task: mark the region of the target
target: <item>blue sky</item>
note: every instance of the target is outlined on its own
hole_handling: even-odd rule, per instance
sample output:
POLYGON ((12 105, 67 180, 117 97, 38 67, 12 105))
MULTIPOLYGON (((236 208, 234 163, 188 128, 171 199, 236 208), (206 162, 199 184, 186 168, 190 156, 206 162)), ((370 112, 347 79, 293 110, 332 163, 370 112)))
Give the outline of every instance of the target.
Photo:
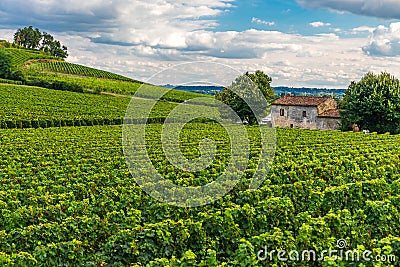
MULTIPOLYGON (((378 72, 387 71, 397 76, 400 72, 400 0, 267 0, 194 0, 190 1, 174 0, 88 0, 83 2, 79 0, 1 0, 0 5, 0 38, 11 40, 13 32, 20 27, 32 25, 53 34, 69 47, 69 61, 112 71, 143 80, 164 69, 179 63, 202 61, 209 61, 228 65, 242 72, 261 69, 272 77, 274 86, 300 86, 338 88, 346 88, 352 80, 358 80, 368 71, 378 72)), ((227 74, 223 70, 212 72, 221 81, 227 74)), ((199 70, 191 76, 177 82, 186 82, 205 70, 199 70)))
MULTIPOLYGON (((344 31, 350 31, 355 28, 362 26, 375 27, 378 25, 387 25, 397 20, 386 18, 381 18, 362 15, 357 15, 350 13, 343 13, 337 10, 322 8, 309 8, 301 6, 294 0, 276 1, 278 0, 265 1, 255 0, 249 1, 237 1, 233 3, 234 7, 227 12, 220 16, 219 23, 221 24, 213 30, 219 31, 226 31, 230 30, 243 31, 247 29, 252 28, 259 30, 273 30, 288 33, 296 33, 304 35, 311 35, 325 33, 335 32, 334 29, 340 29, 344 31), (313 27, 309 24, 314 22, 322 22, 332 24, 329 26, 313 27)), ((340 37, 345 33, 339 32, 340 37)))

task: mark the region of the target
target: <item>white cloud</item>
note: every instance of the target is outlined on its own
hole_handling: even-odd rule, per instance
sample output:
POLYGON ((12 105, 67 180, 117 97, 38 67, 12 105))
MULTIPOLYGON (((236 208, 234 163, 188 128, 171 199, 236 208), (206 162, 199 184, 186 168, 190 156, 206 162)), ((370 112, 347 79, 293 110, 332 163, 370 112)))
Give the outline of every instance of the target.
POLYGON ((326 23, 319 21, 315 21, 317 22, 313 22, 309 23, 309 25, 315 28, 322 27, 331 26, 331 24, 330 23, 326 23))
POLYGON ((299 4, 305 7, 314 8, 328 8, 340 12, 349 12, 355 14, 376 17, 383 18, 396 19, 400 19, 400 1, 396 0, 296 0, 299 4))
POLYGON ((274 26, 277 24, 273 21, 268 21, 262 20, 258 18, 253 17, 251 22, 254 23, 265 25, 270 26, 274 26))
POLYGON ((97 42, 137 45, 149 45, 170 48, 184 45, 184 33, 215 27, 217 23, 214 18, 232 7, 232 0, 194 0, 189 2, 181 0, 155 0, 151 1, 129 0, 91 0, 87 1, 75 0, 2 0, 0 4, 0 12, 5 15, 0 16, 0 25, 28 25, 32 24, 44 30, 70 32, 79 32, 93 38, 97 42))
POLYGON ((370 40, 369 44, 363 48, 364 52, 365 52, 369 55, 374 56, 390 56, 388 57, 400 56, 400 22, 395 23, 391 23, 389 27, 382 26, 382 25, 373 30, 370 40))
POLYGON ((355 33, 370 32, 371 34, 375 29, 376 28, 365 26, 361 26, 359 27, 354 28, 353 27, 352 32, 355 33))

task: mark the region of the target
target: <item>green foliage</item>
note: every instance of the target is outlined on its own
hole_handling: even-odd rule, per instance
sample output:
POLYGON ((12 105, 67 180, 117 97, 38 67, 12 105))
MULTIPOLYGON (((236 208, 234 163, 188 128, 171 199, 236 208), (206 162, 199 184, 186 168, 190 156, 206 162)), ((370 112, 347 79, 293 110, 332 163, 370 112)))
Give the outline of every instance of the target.
MULTIPOLYGON (((0 81, 0 83, 15 83, 10 80, 18 80, 27 85, 36 86, 52 89, 77 92, 102 93, 108 93, 126 95, 133 95, 143 83, 120 75, 58 60, 54 57, 41 51, 30 50, 18 48, 0 48, 0 52, 9 53, 11 57, 13 71, 7 79, 0 81)), ((177 90, 171 90, 167 92, 166 89, 156 86, 146 85, 148 90, 138 96, 145 98, 154 98, 162 92, 166 92, 162 100, 174 102, 183 102, 190 99, 198 97, 211 97, 205 95, 177 90)))
POLYGON ((345 110, 340 114, 343 118, 343 125, 347 122, 357 124, 361 130, 366 129, 380 133, 389 132, 395 134, 400 132, 400 85, 399 80, 387 73, 381 73, 379 76, 372 73, 368 73, 358 82, 352 82, 345 94, 341 107, 345 110))
POLYGON ((14 41, 16 44, 29 49, 35 49, 39 47, 41 39, 42 39, 42 34, 37 27, 35 29, 31 26, 22 29, 18 29, 14 34, 14 41))
POLYGON ((5 40, 0 40, 0 48, 11 48, 12 46, 12 44, 5 40))
MULTIPOLYGON (((52 84, 64 84, 73 91, 80 91, 96 93, 103 92, 108 93, 106 92, 124 95, 132 95, 144 84, 140 82, 120 80, 115 79, 103 79, 91 77, 63 75, 55 73, 40 73, 29 70, 25 72, 27 79, 27 84, 52 89, 56 89, 52 84)), ((205 95, 194 93, 178 90, 168 90, 165 88, 156 86, 146 85, 146 89, 144 93, 135 95, 139 97, 152 99, 157 97, 162 92, 166 92, 160 99, 173 102, 183 102, 186 100, 198 97, 211 97, 205 95)))
POLYGON ((61 41, 55 40, 53 36, 45 32, 42 35, 42 43, 40 49, 41 50, 45 52, 47 52, 54 56, 58 58, 64 58, 68 57, 67 48, 66 46, 62 46, 60 42, 61 41))
POLYGON ((258 70, 254 73, 248 73, 247 71, 246 76, 247 76, 256 84, 259 90, 261 90, 268 103, 272 103, 275 99, 276 97, 273 89, 271 86, 272 78, 263 72, 259 70, 258 70))
POLYGON ((13 59, 11 54, 6 50, 2 49, 0 49, 0 78, 4 78, 10 80, 18 81, 22 81, 25 79, 24 75, 22 71, 15 68, 12 63, 13 63, 13 59))
MULTIPOLYGON (((172 207, 154 200, 142 190, 131 177, 122 152, 120 126, 95 126, 43 129, 12 129, 0 130, 1 149, 0 154, 0 209, 0 264, 6 266, 237 266, 307 266, 308 262, 283 262, 274 257, 272 261, 260 261, 256 259, 257 252, 267 246, 269 250, 336 249, 336 240, 347 239, 349 249, 370 250, 383 255, 399 255, 400 243, 400 178, 398 164, 400 156, 400 135, 385 135, 290 129, 278 129, 278 144, 275 160, 265 183, 257 190, 248 191, 248 182, 245 178, 235 189, 222 199, 206 206, 191 209, 172 207)), ((181 134, 180 144, 185 155, 191 157, 198 155, 198 142, 205 136, 214 138, 219 152, 208 171, 191 174, 174 168, 164 157, 159 135, 163 125, 156 124, 148 125, 146 139, 148 153, 159 173, 179 184, 185 184, 191 178, 197 184, 214 179, 223 169, 230 156, 229 137, 218 124, 194 124, 187 125, 181 134)), ((252 142, 248 172, 250 176, 255 165, 257 152, 260 148, 258 142, 252 142)), ((349 266, 348 262, 326 260, 314 265, 323 266, 349 266)), ((247 127, 251 140, 257 136, 257 127, 247 127)), ((396 263, 382 262, 383 266, 394 266, 396 263)), ((366 266, 375 266, 373 262, 361 262, 366 266)))
POLYGON ((264 97, 267 103, 271 103, 274 98, 274 92, 270 85, 272 80, 269 76, 258 70, 253 74, 247 73, 235 79, 231 86, 223 89, 221 93, 217 94, 216 99, 230 106, 243 121, 246 121, 250 124, 254 124, 258 122, 257 117, 261 120, 261 117, 266 115, 268 106, 265 105, 265 101, 260 100, 264 97))
POLYGON ((6 79, 0 78, 0 83, 7 84, 15 84, 22 85, 22 81, 18 81, 6 79))

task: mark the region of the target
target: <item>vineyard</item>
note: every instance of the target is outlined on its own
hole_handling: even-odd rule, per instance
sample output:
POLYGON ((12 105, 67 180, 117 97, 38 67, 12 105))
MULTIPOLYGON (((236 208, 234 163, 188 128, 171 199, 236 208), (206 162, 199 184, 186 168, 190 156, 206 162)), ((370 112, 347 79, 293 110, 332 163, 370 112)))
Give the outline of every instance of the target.
POLYGON ((85 76, 97 78, 126 81, 129 82, 135 82, 140 83, 134 80, 117 74, 88 67, 76 64, 74 64, 62 61, 57 61, 43 62, 38 62, 34 62, 29 65, 29 69, 38 72, 51 72, 67 74, 75 75, 80 76, 85 76))
POLYGON ((45 59, 50 60, 55 58, 45 53, 38 51, 25 49, 13 48, 6 48, 4 49, 12 55, 12 61, 13 65, 17 67, 21 67, 29 60, 34 60, 45 59))
MULTIPOLYGON (((259 261, 256 256, 258 251, 266 246, 272 250, 334 249, 339 238, 347 240, 349 248, 359 250, 368 249, 380 255, 400 255, 400 181, 399 176, 400 136, 286 129, 277 129, 277 149, 274 164, 262 187, 254 191, 245 190, 255 169, 259 146, 256 128, 248 127, 251 143, 251 157, 244 179, 224 198, 206 206, 195 208, 177 208, 160 203, 144 193, 131 177, 126 165, 121 146, 121 126, 94 126, 39 129, 14 129, 0 130, 0 178, 1 182, 0 201, 1 210, 0 261, 2 265, 31 266, 274 266, 309 266, 314 263, 281 262, 274 258, 270 261, 259 261)), ((204 138, 213 138, 217 144, 218 154, 211 167, 204 172, 196 173, 175 170, 165 159, 158 137, 162 128, 160 124, 147 125, 147 150, 154 165, 167 179, 181 185, 205 183, 223 171, 229 152, 229 141, 225 131, 217 124, 200 124, 192 123, 185 126, 180 136, 183 153, 190 158, 198 155, 198 141, 204 138)), ((392 263, 363 262, 363 265, 325 259, 314 266, 399 266, 392 263)))
MULTIPOLYGON (((144 85, 139 82, 131 82, 97 78, 91 77, 81 77, 51 73, 42 73, 27 71, 26 75, 28 78, 27 84, 37 86, 53 89, 56 89, 53 84, 63 84, 66 88, 67 91, 73 91, 97 93, 106 92, 124 95, 133 95, 142 86, 146 86, 146 92, 136 96, 147 98, 154 98, 154 95, 158 95, 162 91, 166 91, 166 89, 161 87, 150 85, 144 85)), ((195 93, 177 90, 170 90, 161 98, 167 101, 176 102, 180 102, 197 97, 207 97, 207 96, 195 93)))
MULTIPOLYGON (((121 98, 92 94, 86 94, 53 90, 37 87, 14 85, 6 85, 0 83, 0 105, 2 108, 0 111, 0 128, 39 128, 66 126, 97 125, 122 124, 126 110, 131 98, 121 98)), ((154 110, 149 117, 158 122, 160 119, 165 118, 168 114, 177 104, 160 100, 156 105, 154 110)), ((148 105, 150 100, 142 99, 136 99, 137 107, 140 108, 148 105)))

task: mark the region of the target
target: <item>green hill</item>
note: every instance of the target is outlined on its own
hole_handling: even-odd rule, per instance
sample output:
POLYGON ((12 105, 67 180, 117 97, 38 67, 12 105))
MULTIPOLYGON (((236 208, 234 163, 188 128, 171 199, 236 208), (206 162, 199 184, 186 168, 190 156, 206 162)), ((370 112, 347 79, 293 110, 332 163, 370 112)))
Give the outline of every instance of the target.
MULTIPOLYGON (((14 47, 11 44, 4 41, 0 41, 0 48, 8 52, 12 58, 12 63, 14 67, 22 71, 24 77, 23 81, 13 81, 0 79, 0 83, 14 83, 42 87, 59 90, 94 93, 109 93, 127 95, 133 95, 142 84, 144 83, 121 75, 76 64, 69 63, 51 56, 47 53, 40 51, 14 47)), ((174 102, 181 102, 196 97, 203 97, 206 95, 176 90, 172 90, 163 96, 162 99, 174 102)), ((161 91, 165 89, 157 86, 147 86, 147 92, 139 96, 147 98, 152 98, 161 91)))
POLYGON ((99 78, 124 81, 140 83, 141 82, 120 75, 105 71, 83 66, 82 65, 74 64, 63 61, 52 60, 46 61, 40 60, 36 60, 29 63, 28 69, 33 71, 45 73, 56 73, 69 74, 78 76, 82 76, 99 78))
POLYGON ((11 54, 13 58, 13 64, 18 67, 22 67, 28 60, 36 60, 41 59, 52 60, 56 60, 55 58, 49 55, 39 51, 23 49, 13 48, 5 48, 5 50, 11 54))
MULTIPOLYGON (((161 93, 165 93, 161 100, 157 103, 149 118, 149 122, 159 122, 165 119, 169 113, 178 103, 193 98, 206 96, 199 94, 176 90, 172 90, 143 83, 123 76, 100 70, 66 62, 52 57, 45 53, 38 51, 12 47, 9 43, 0 42, 0 49, 5 49, 11 56, 14 67, 20 69, 24 75, 24 80, 16 81, 0 79, 0 128, 43 128, 57 126, 70 126, 114 124, 122 124, 126 109, 132 96, 141 86, 145 86, 136 102, 139 108, 148 106, 149 101, 161 93)), ((139 120, 144 118, 133 118, 139 120)))

